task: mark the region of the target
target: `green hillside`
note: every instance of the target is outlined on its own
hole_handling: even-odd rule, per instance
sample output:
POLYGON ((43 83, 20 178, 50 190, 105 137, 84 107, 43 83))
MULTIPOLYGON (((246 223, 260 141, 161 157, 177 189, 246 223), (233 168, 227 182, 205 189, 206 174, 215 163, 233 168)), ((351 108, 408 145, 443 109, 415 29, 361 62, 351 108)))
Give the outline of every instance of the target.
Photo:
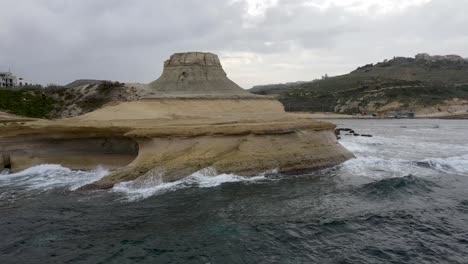
POLYGON ((0 110, 8 112, 12 114, 23 116, 38 118, 43 118, 47 117, 50 112, 54 109, 55 100, 42 91, 39 87, 35 89, 22 90, 0 89, 0 110))
POLYGON ((409 109, 417 107, 424 107, 442 104, 448 100, 459 99, 468 100, 468 61, 459 58, 455 60, 440 58, 436 60, 427 59, 418 59, 397 57, 391 60, 363 66, 348 74, 305 83, 301 83, 261 86, 254 87, 251 92, 259 94, 276 95, 289 111, 335 112, 344 113, 375 112, 383 112, 388 110, 387 105, 398 102, 401 108, 409 109))
POLYGON ((0 111, 26 117, 43 118, 53 118, 68 117, 93 111, 114 100, 124 92, 132 89, 126 89, 122 83, 106 81, 86 80, 78 80, 66 86, 57 86, 53 85, 44 88, 40 86, 17 87, 3 88, 0 89, 0 111))

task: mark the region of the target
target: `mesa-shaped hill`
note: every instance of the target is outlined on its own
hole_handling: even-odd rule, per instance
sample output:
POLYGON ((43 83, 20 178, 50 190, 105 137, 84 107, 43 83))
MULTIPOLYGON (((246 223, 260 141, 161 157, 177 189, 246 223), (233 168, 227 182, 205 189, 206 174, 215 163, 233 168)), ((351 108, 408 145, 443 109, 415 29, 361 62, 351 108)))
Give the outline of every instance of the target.
POLYGON ((228 78, 220 63, 218 56, 211 53, 192 52, 188 53, 177 53, 171 56, 164 64, 163 72, 160 78, 148 84, 152 93, 145 98, 165 98, 169 97, 188 98, 254 98, 259 96, 250 93, 243 89, 228 78))

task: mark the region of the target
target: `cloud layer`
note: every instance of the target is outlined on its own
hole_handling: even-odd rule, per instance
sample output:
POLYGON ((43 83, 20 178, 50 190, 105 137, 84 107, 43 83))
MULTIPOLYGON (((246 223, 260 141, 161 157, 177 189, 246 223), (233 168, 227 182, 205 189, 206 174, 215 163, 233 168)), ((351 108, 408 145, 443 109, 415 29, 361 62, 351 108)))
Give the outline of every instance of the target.
POLYGON ((175 52, 186 51, 211 51, 219 54, 229 76, 243 87, 248 89, 251 85, 314 79, 326 73, 330 75, 346 73, 358 66, 396 56, 412 56, 420 51, 436 54, 459 54, 468 58, 468 19, 465 15, 468 5, 465 0, 225 0, 141 0, 137 1, 119 0, 0 0, 0 5, 4 11, 0 17, 0 71, 11 67, 13 71, 41 83, 57 83, 64 84, 79 78, 107 79, 130 82, 148 82, 159 77, 162 69, 162 62, 175 52))

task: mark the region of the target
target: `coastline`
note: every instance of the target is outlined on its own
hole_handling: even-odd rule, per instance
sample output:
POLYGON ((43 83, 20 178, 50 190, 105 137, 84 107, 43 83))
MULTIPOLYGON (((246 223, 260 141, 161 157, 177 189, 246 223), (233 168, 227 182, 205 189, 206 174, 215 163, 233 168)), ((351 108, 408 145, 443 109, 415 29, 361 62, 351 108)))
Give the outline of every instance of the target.
POLYGON ((457 120, 464 120, 468 119, 468 112, 452 113, 445 113, 425 115, 417 115, 413 118, 406 118, 408 117, 399 118, 372 116, 359 116, 343 114, 331 113, 317 113, 295 112, 288 112, 296 115, 300 115, 314 119, 366 119, 364 120, 373 119, 382 119, 386 120, 391 119, 434 119, 457 120))

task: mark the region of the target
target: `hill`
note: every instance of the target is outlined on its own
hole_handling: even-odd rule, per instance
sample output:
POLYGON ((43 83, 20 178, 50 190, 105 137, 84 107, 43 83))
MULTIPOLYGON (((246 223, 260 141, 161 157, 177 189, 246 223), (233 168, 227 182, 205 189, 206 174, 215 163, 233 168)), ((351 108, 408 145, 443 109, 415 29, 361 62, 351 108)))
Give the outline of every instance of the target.
POLYGON ((141 90, 140 88, 141 84, 126 84, 117 82, 94 80, 77 80, 65 86, 52 85, 44 88, 40 86, 26 87, 0 88, 0 111, 26 117, 54 119, 59 118, 72 117, 90 112, 100 108, 106 104, 116 101, 130 101, 135 100, 139 97, 141 90))
POLYGON ((254 93, 268 95, 277 95, 289 111, 334 112, 341 113, 373 113, 384 115, 397 111, 413 111, 428 114, 435 111, 448 111, 452 108, 462 110, 468 109, 468 60, 456 55, 440 56, 431 56, 427 54, 419 54, 412 58, 398 57, 375 64, 369 64, 358 68, 349 74, 316 80, 311 82, 262 86, 253 87, 250 91, 254 93))

